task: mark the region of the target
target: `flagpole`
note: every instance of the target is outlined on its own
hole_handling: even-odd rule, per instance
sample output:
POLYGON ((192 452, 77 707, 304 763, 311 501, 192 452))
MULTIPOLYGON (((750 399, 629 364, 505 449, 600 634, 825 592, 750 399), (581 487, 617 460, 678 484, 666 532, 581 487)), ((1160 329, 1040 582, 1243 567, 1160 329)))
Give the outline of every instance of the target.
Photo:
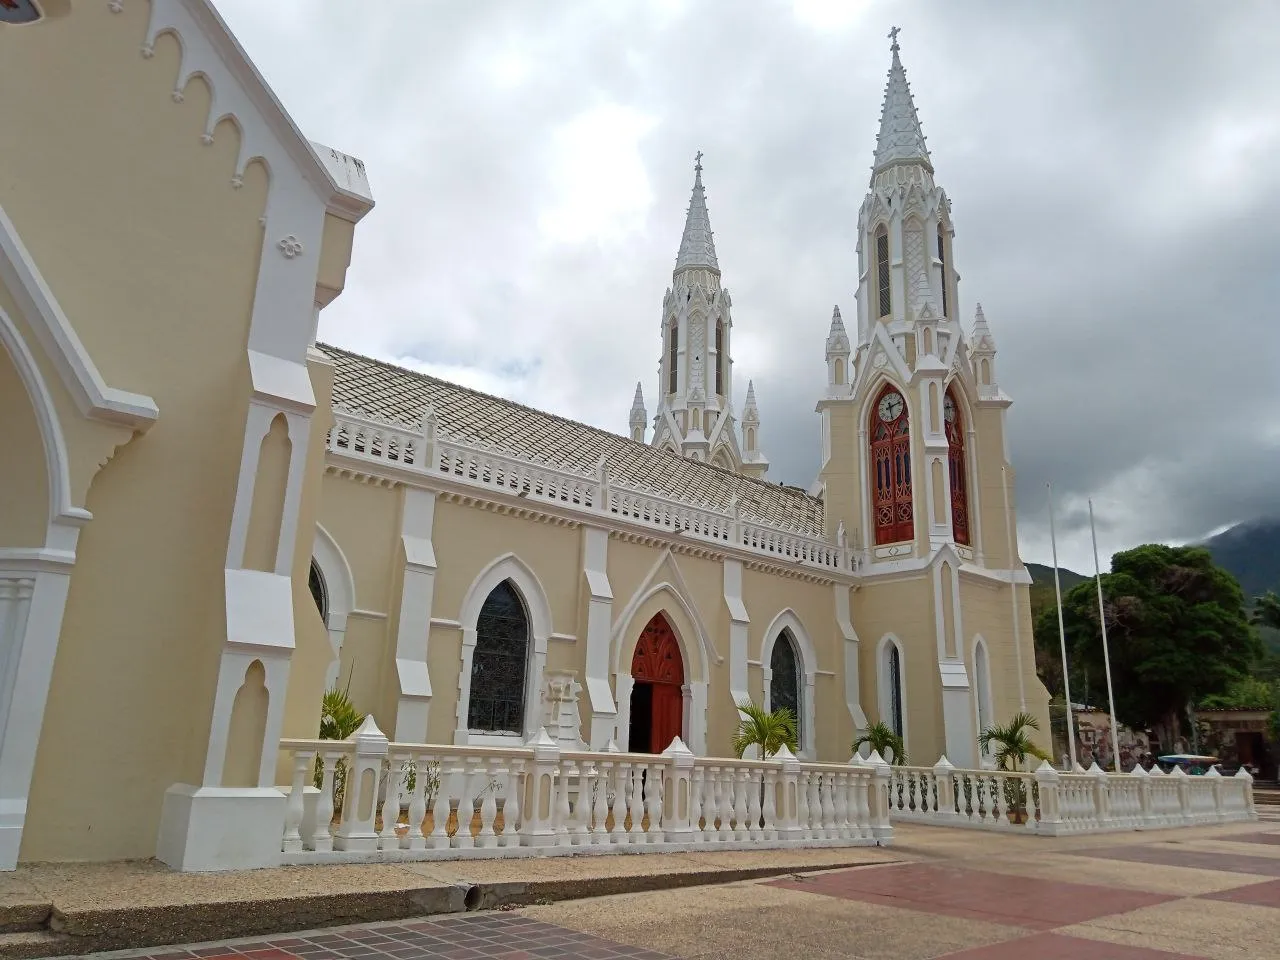
POLYGON ((1015 564, 1014 535, 1008 487, 1007 467, 1002 464, 1002 481, 1007 541, 1009 576, 1010 574, 1012 619, 1020 707, 1021 712, 1025 712, 1027 707, 1023 671, 1017 584, 1013 574, 1015 564))
POLYGON ((1048 490, 1050 527, 1058 626, 1059 630, 1063 672, 1064 692, 1066 711, 1070 769, 1074 770, 1078 766, 1072 704, 1069 689, 1069 674, 1060 582, 1058 558, 1056 548, 1056 534, 1051 481, 1047 485, 1048 490))
POLYGON ((1113 749, 1113 758, 1116 772, 1120 773, 1120 759, 1118 743, 1118 723, 1115 712, 1105 615, 1103 592, 1101 582, 1092 503, 1091 498, 1088 502, 1095 568, 1095 576, 1097 588, 1101 634, 1110 714, 1111 737, 1113 749))

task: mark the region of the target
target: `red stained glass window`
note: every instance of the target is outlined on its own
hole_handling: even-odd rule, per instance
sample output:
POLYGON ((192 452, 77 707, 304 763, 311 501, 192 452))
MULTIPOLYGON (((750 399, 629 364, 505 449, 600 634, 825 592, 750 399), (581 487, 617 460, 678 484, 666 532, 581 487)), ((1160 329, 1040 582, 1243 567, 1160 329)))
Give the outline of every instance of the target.
POLYGON ((952 521, 954 538, 958 544, 971 545, 969 514, 967 502, 967 472, 964 430, 959 408, 952 391, 949 387, 944 399, 944 422, 949 451, 948 457, 952 521))
POLYGON ((878 545, 914 539, 914 523, 911 472, 911 453, 908 410, 902 394, 892 387, 886 386, 872 409, 870 429, 870 443, 875 541, 878 545))

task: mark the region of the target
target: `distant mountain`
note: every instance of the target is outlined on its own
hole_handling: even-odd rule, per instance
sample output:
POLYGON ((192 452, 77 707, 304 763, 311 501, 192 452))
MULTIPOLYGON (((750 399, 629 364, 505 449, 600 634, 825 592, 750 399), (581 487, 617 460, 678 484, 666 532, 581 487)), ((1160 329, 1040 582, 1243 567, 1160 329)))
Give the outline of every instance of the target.
POLYGON ((1209 550, 1217 564, 1235 575, 1249 601, 1271 589, 1280 592, 1280 519, 1264 518, 1239 524, 1199 544, 1209 550))
MULTIPOLYGON (((1033 620, 1045 609, 1051 609, 1056 605, 1053 567, 1035 563, 1024 563, 1033 581, 1030 590, 1030 598, 1033 620)), ((1074 586, 1090 578, 1065 568, 1060 567, 1058 572, 1061 589, 1064 597, 1074 586)))

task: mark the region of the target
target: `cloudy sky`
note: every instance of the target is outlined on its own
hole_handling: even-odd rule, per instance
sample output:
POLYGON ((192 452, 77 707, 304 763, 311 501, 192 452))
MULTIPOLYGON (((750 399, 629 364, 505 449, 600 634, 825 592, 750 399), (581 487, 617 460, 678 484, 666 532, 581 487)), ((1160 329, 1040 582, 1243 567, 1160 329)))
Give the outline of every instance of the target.
POLYGON ((1231 522, 1280 513, 1280 268, 1280 56, 1280 5, 1265 0, 1030 3, 825 0, 322 0, 217 0, 223 15, 307 135, 364 159, 379 206, 360 226, 346 293, 322 315, 322 339, 624 433, 635 381, 642 381, 653 414, 662 294, 670 281, 698 149, 703 151, 708 202, 725 284, 734 296, 735 397, 755 378, 771 479, 808 486, 819 464, 815 401, 824 385, 823 345, 833 302, 854 315, 856 212, 865 194, 888 61, 887 27, 901 25, 902 54, 940 181, 952 199, 964 322, 980 299, 998 342, 1000 383, 1016 401, 1009 417, 1024 558, 1049 560, 1046 481, 1057 491, 1060 555, 1065 565, 1092 570, 1085 497, 1094 498, 1102 555, 1144 541, 1193 539, 1231 522))

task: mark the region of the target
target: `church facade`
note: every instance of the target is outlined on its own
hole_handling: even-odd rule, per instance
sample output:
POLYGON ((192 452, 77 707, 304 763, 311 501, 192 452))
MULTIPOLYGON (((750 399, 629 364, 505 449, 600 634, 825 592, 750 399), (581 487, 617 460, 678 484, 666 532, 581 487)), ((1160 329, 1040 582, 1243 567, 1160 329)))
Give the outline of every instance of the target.
POLYGON ((315 341, 318 312, 342 293, 356 225, 374 206, 361 162, 304 138, 206 0, 116 0, 72 5, 46 0, 0 20, 0 60, 52 81, 36 97, 0 99, 0 128, 19 132, 0 172, 0 399, 10 427, 0 467, 0 869, 21 861, 168 856, 223 817, 281 807, 279 739, 316 736, 323 692, 337 685, 396 742, 513 745, 554 724, 561 743, 659 753, 678 735, 699 755, 727 755, 742 701, 796 712, 803 758, 844 762, 858 733, 880 720, 903 735, 912 762, 978 766, 977 732, 1025 708, 1048 730, 1047 695, 1035 676, 1026 571, 1017 555, 1012 485, 994 339, 979 307, 967 330, 959 318, 950 201, 937 183, 895 41, 869 190, 860 210, 855 322, 834 311, 816 392, 823 466, 809 491, 769 482, 754 388, 737 411, 732 394, 732 302, 715 252, 700 163, 654 345, 662 358, 652 421, 638 386, 625 435, 601 430, 315 341))

